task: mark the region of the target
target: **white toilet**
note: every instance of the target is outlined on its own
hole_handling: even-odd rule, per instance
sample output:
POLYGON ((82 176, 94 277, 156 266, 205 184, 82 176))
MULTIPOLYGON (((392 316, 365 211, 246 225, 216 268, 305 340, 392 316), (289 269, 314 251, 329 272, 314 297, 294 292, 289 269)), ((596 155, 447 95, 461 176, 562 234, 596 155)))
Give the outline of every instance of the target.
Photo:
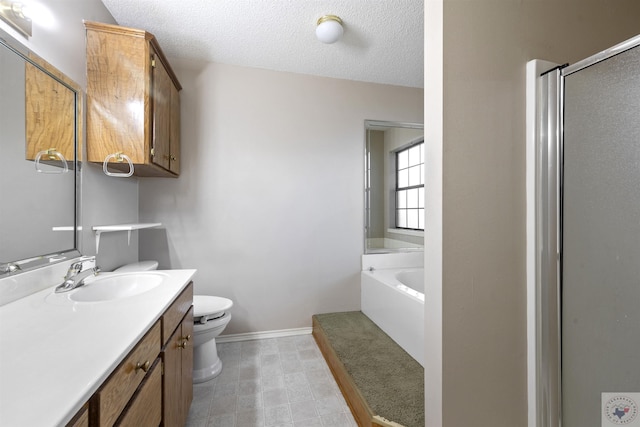
MULTIPOLYGON (((231 319, 231 315, 229 311, 233 305, 233 301, 223 297, 199 295, 194 295, 193 301, 194 313, 194 348, 193 383, 200 383, 215 378, 222 371, 222 362, 218 356, 215 339, 224 329, 231 319)), ((115 272, 130 272, 156 270, 158 266, 158 261, 143 261, 125 265, 115 270, 115 272)))
POLYGON ((217 353, 216 343, 215 339, 224 329, 231 319, 231 314, 229 311, 233 305, 232 301, 226 298, 213 296, 194 295, 194 358, 193 383, 199 383, 204 382, 214 378, 219 375, 222 369, 222 363, 217 353))

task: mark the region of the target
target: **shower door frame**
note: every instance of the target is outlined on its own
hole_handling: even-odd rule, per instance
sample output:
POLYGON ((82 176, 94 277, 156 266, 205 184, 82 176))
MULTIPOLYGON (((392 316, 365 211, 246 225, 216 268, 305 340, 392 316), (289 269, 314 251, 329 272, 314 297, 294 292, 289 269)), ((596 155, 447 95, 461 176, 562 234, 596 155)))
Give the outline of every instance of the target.
POLYGON ((562 373, 561 298, 562 266, 562 174, 564 134, 564 78, 572 74, 631 49, 640 46, 639 35, 569 66, 555 66, 549 62, 534 60, 527 63, 527 259, 528 337, 529 427, 562 427, 562 373))

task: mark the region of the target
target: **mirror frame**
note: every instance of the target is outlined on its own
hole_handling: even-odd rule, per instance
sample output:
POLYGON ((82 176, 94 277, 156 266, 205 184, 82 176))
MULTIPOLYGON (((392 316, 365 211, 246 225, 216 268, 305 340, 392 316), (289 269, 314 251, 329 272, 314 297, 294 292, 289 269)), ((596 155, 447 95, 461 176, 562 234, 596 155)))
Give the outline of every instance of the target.
POLYGON ((367 193, 367 165, 369 130, 376 130, 376 128, 396 128, 419 129, 424 131, 424 123, 377 120, 364 120, 365 135, 364 140, 364 177, 363 222, 363 254, 403 253, 404 252, 418 252, 424 250, 424 240, 422 247, 390 248, 381 248, 374 251, 368 250, 368 232, 367 228, 370 223, 370 218, 367 216, 371 214, 368 206, 369 200, 367 193))
POLYGON ((83 136, 83 92, 80 86, 55 67, 34 53, 0 28, 0 45, 2 45, 62 84, 74 93, 75 97, 75 154, 73 162, 69 162, 69 169, 74 175, 74 199, 73 238, 73 248, 62 248, 58 251, 42 255, 36 254, 26 259, 12 260, 2 260, 0 267, 0 279, 64 261, 81 256, 79 246, 81 229, 80 224, 80 188, 81 182, 80 167, 82 158, 83 136))

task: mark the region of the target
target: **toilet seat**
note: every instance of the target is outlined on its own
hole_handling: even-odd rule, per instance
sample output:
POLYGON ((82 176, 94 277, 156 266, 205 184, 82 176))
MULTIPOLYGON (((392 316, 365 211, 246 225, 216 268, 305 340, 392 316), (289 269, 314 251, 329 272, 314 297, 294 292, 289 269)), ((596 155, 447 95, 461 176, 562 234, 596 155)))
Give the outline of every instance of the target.
POLYGON ((203 324, 209 321, 223 317, 229 309, 233 306, 233 302, 229 299, 222 297, 202 295, 194 295, 193 299, 194 315, 194 323, 199 323, 203 324))

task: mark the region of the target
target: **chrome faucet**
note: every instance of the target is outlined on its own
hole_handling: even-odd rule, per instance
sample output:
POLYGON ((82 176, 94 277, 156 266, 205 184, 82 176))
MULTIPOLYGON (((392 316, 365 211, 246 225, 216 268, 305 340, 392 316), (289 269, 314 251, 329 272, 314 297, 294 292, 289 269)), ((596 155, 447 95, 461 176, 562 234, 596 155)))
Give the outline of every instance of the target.
POLYGON ((94 255, 93 257, 85 257, 71 264, 64 278, 64 282, 55 288, 56 293, 66 292, 77 288, 84 285, 85 279, 91 275, 97 275, 100 270, 96 263, 96 259, 94 255), (92 267, 88 266, 92 264, 92 267))
POLYGON ((11 262, 4 264, 0 264, 0 273, 13 273, 21 270, 21 268, 19 264, 12 262, 11 262))

